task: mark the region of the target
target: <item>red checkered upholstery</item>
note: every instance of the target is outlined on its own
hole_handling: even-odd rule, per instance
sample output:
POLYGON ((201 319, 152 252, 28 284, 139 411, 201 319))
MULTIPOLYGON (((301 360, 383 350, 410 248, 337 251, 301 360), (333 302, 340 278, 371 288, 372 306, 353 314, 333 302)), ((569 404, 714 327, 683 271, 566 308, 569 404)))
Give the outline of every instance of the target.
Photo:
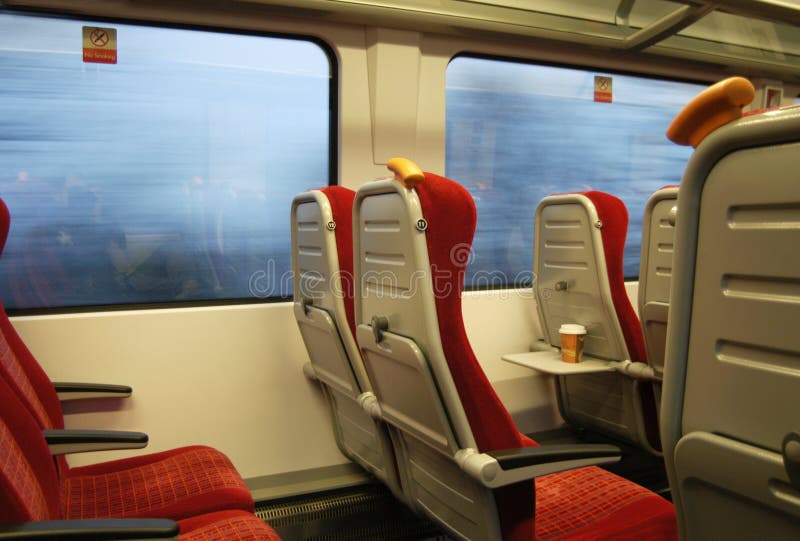
MULTIPOLYGON (((0 506, 0 523, 9 523, 36 520, 48 520, 58 517, 59 503, 56 491, 48 494, 44 491, 33 465, 26 456, 14 435, 19 429, 12 418, 8 423, 0 417, 0 498, 3 502, 0 506)), ((52 470, 48 480, 52 486, 58 486, 52 462, 45 453, 46 447, 39 452, 47 462, 41 470, 47 474, 48 467, 52 470)), ((9 405, 3 402, 4 411, 9 405)), ((37 436, 34 432, 30 436, 37 436)))
POLYGON ((213 513, 199 517, 179 521, 181 535, 179 537, 179 541, 281 541, 276 532, 262 521, 251 514, 239 511, 225 511, 213 513))
MULTIPOLYGON (((677 540, 674 511, 671 503, 637 485, 597 468, 585 468, 546 476, 534 483, 524 482, 494 491, 504 541, 529 541, 533 539, 639 539, 677 540)), ((473 353, 464 326, 461 308, 461 297, 467 258, 454 255, 471 247, 477 219, 474 202, 466 189, 451 180, 425 172, 425 181, 415 187, 428 225, 426 239, 436 291, 436 307, 443 350, 461 401, 480 452, 535 445, 533 441, 519 433, 509 414, 499 399, 473 353)))
MULTIPOLYGON (((165 517, 177 519, 205 512, 230 509, 254 510, 253 500, 243 480, 227 457, 218 451, 207 447, 185 447, 179 449, 132 459, 112 461, 90 467, 70 469, 64 457, 58 457, 59 473, 62 481, 67 515, 71 518, 136 517, 165 517)), ((4 378, 33 416, 40 428, 64 428, 64 420, 60 402, 51 381, 19 336, 7 316, 0 301, 0 377, 4 378)), ((4 202, 0 199, 0 251, 5 244, 10 223, 9 211, 4 202)))
POLYGON ((588 467, 544 476, 536 480, 536 541, 560 540, 620 539, 655 540, 677 539, 677 527, 672 504, 642 487, 597 467, 588 467))
MULTIPOLYGON (((60 499, 61 488, 55 466, 38 423, 4 380, 0 379, 0 491, 0 524, 16 524, 33 521, 75 518, 64 512, 66 506, 60 499)), ((279 537, 271 528, 251 514, 240 510, 229 510, 194 515, 179 522, 181 540, 202 541, 279 541, 279 537)), ((179 486, 162 483, 159 490, 150 494, 151 498, 164 500, 166 492, 180 490, 179 486)), ((96 508, 94 513, 87 513, 92 518, 103 518, 107 514, 96 508)), ((206 448, 198 447, 192 449, 201 460, 206 448)), ((119 495, 99 501, 118 501, 129 496, 119 495)), ((98 484, 94 490, 103 490, 98 484)))
POLYGON ((224 509, 250 508, 252 501, 248 494, 242 494, 241 478, 227 457, 210 447, 195 446, 146 456, 72 469, 62 483, 62 507, 66 518, 101 518, 112 517, 135 518, 155 516, 182 517, 224 509), (203 497, 207 493, 214 497, 203 497))

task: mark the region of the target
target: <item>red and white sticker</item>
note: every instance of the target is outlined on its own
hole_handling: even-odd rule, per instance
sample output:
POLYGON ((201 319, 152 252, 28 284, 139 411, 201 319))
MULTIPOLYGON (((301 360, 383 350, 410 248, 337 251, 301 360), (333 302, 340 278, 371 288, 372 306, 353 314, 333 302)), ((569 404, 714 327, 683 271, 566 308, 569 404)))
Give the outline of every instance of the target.
POLYGON ((594 102, 612 103, 612 79, 611 77, 595 75, 594 102))
POLYGON ((89 63, 94 63, 117 64, 117 38, 116 29, 112 28, 108 28, 84 26, 82 35, 83 37, 83 61, 89 63))

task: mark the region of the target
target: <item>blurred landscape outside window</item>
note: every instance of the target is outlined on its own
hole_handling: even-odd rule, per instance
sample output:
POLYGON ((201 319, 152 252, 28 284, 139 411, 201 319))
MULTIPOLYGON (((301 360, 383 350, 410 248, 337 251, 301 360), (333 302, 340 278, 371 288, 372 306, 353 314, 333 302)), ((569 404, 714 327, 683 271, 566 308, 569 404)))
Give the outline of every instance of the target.
POLYGON ((625 277, 638 277, 642 221, 645 203, 652 193, 666 185, 679 183, 692 149, 675 145, 666 138, 665 131, 674 117, 705 85, 595 71, 466 56, 458 56, 450 62, 446 76, 446 175, 468 187, 478 207, 478 225, 466 277, 468 288, 530 286, 532 278, 533 228, 536 207, 542 198, 554 193, 595 190, 608 192, 622 199, 629 210, 629 226, 624 258, 625 277), (595 101, 595 75, 611 77, 612 103, 595 101))
POLYGON ((289 211, 292 197, 307 188, 328 185, 331 173, 331 61, 322 47, 308 40, 29 16, 0 12, 0 195, 11 209, 11 231, 0 265, 0 294, 7 308, 19 309, 291 296, 289 211), (117 64, 87 63, 82 60, 82 29, 85 25, 116 29, 117 64))

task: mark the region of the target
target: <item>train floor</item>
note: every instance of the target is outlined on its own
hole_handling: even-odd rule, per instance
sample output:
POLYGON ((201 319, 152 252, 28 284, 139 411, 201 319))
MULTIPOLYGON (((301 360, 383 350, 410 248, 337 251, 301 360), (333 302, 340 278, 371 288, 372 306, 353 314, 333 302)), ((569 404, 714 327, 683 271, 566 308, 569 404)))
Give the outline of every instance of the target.
MULTIPOLYGON (((284 541, 451 541, 450 537, 441 531, 430 521, 413 513, 380 484, 376 482, 345 489, 276 501, 257 503, 257 515, 270 524, 279 534, 284 541)), ((609 443, 620 446, 623 456, 621 462, 603 467, 616 474, 631 480, 669 499, 669 488, 662 460, 634 447, 597 434, 569 429, 559 429, 529 435, 542 444, 595 443, 609 443)))

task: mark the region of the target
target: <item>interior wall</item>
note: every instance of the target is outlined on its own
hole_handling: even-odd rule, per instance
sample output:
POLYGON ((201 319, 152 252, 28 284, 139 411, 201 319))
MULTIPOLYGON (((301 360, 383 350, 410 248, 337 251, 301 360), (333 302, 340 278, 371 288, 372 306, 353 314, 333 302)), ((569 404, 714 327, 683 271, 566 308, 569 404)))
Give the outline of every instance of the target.
MULTIPOLYGON (((145 431, 151 438, 146 451, 113 451, 70 456, 70 463, 75 466, 197 443, 212 445, 229 455, 245 478, 340 464, 347 461, 336 448, 325 405, 317 386, 303 377, 302 365, 309 361, 294 320, 290 303, 23 317, 12 318, 14 325, 53 380, 123 383, 135 388, 131 399, 67 403, 66 407, 68 428, 108 428, 145 431)), ((504 353, 525 352, 540 333, 530 290, 497 290, 465 293, 463 301, 464 318, 471 344, 484 370, 521 431, 529 433, 559 426, 562 422, 556 408, 553 382, 550 377, 500 360, 504 353)), ((636 284, 630 284, 629 292, 635 294, 636 284)))

